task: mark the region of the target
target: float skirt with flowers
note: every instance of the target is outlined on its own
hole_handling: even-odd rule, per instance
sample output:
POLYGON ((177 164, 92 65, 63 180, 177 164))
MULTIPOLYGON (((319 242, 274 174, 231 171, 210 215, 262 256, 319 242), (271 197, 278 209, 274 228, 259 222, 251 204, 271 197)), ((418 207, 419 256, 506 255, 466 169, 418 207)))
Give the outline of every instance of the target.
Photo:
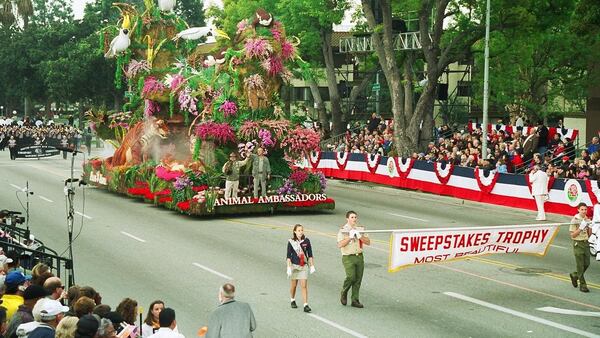
POLYGON ((93 159, 84 164, 84 178, 95 186, 185 214, 203 216, 226 214, 232 215, 254 213, 295 212, 306 212, 322 210, 333 210, 336 202, 325 194, 326 178, 320 173, 313 173, 302 170, 296 170, 286 179, 282 183, 278 189, 270 190, 266 197, 254 198, 249 187, 241 187, 237 198, 224 198, 224 190, 219 180, 209 174, 191 171, 171 171, 160 165, 145 164, 121 169, 115 168, 108 170, 103 166, 101 160, 93 159))

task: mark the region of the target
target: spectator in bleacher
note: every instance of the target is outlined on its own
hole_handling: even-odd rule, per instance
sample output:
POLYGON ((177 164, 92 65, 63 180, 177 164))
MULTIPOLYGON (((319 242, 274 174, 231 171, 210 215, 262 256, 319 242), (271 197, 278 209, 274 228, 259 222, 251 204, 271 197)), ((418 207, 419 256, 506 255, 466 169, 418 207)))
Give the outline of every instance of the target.
POLYGON ((31 283, 35 285, 43 286, 44 284, 47 279, 54 276, 52 272, 50 271, 50 267, 47 265, 43 263, 37 263, 32 269, 32 276, 31 283))
POLYGON ((536 133, 539 138, 538 141, 538 153, 543 154, 545 154, 548 149, 548 128, 544 125, 543 120, 540 120, 537 128, 536 133))
POLYGON ((97 332, 100 325, 100 319, 93 315, 86 315, 78 319, 75 333, 74 338, 94 338, 97 336, 97 332))
POLYGON ((103 318, 100 321, 99 328, 98 326, 96 338, 112 338, 117 337, 116 331, 112 323, 109 319, 103 318))
POLYGON ((99 304, 101 305, 97 305, 94 307, 93 314, 97 315, 101 318, 105 318, 107 314, 111 312, 112 310, 110 306, 111 305, 103 304, 99 304))
POLYGON ((95 307, 96 306, 94 300, 88 297, 84 296, 79 298, 78 298, 74 305, 73 304, 73 309, 76 317, 80 318, 86 315, 92 314, 95 307))
POLYGON ((75 338, 75 333, 77 329, 77 325, 79 318, 71 316, 65 316, 60 322, 56 328, 55 338, 75 338))
POLYGON ((20 305, 15 313, 10 320, 6 331, 3 337, 10 338, 16 338, 17 336, 16 332, 19 325, 26 323, 33 322, 34 320, 32 311, 37 301, 48 296, 44 288, 38 285, 30 285, 24 292, 23 296, 24 300, 24 303, 20 305))
POLYGON ((592 139, 592 140, 587 149, 589 154, 595 153, 596 152, 600 150, 600 138, 596 136, 595 135, 592 139))
POLYGON ((62 283, 61 279, 55 276, 47 278, 43 285, 43 286, 50 298, 56 300, 60 300, 66 297, 66 293, 64 289, 64 285, 62 283))
POLYGON ((94 300, 96 305, 98 305, 102 304, 102 298, 99 292, 96 291, 93 287, 89 286, 84 286, 79 288, 78 295, 79 297, 84 296, 85 296, 94 300))
POLYGON ((38 301, 38 303, 42 303, 39 308, 40 317, 39 324, 34 330, 29 333, 28 338, 55 338, 55 330, 59 323, 63 318, 65 313, 68 311, 68 307, 64 306, 59 302, 55 300, 45 298, 38 301))
POLYGON ((0 307, 0 335, 3 338, 7 336, 4 334, 3 334, 6 330, 7 326, 6 309, 2 307, 0 307))
POLYGON ((175 331, 177 325, 175 311, 170 308, 165 308, 160 312, 159 317, 160 328, 156 333, 150 336, 152 338, 184 338, 183 335, 175 331))
POLYGON ((20 305, 24 304, 24 300, 23 296, 24 292, 30 284, 30 276, 25 276, 22 272, 18 271, 12 271, 8 273, 5 279, 5 292, 1 299, 2 299, 2 306, 7 309, 7 318, 9 321, 18 309, 20 305))
POLYGON ((381 120, 377 115, 376 113, 373 113, 371 117, 368 121, 368 126, 367 126, 369 133, 371 133, 377 129, 381 121, 381 120))
POLYGON ((125 322, 131 325, 135 325, 137 310, 138 302, 130 298, 125 298, 119 304, 116 309, 116 310, 123 318, 125 322))
POLYGON ((164 309, 164 302, 160 300, 154 300, 150 305, 146 317, 142 326, 142 337, 147 338, 153 334, 160 328, 159 317, 160 312, 164 309))

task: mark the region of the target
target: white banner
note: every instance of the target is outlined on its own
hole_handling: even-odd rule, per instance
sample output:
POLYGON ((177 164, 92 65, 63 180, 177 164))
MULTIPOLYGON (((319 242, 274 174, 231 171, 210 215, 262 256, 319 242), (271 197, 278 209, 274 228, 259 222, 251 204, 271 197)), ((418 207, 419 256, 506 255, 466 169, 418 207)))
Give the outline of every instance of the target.
POLYGON ((464 228, 429 229, 405 230, 394 231, 390 238, 390 254, 388 271, 394 272, 408 266, 421 264, 442 262, 451 260, 498 253, 526 253, 544 256, 552 241, 558 232, 559 224, 542 224, 540 225, 519 225, 484 227, 464 228))

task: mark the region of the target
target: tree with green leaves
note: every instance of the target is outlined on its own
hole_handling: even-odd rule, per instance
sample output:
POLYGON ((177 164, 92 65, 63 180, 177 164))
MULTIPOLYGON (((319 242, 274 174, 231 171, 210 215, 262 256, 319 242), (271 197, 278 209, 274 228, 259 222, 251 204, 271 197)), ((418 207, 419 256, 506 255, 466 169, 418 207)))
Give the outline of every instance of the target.
MULTIPOLYGON (((378 56, 381 69, 385 76, 390 93, 392 111, 394 118, 394 144, 399 155, 407 156, 420 149, 424 149, 432 138, 433 126, 433 111, 439 79, 449 64, 468 58, 473 46, 485 35, 484 16, 485 0, 474 1, 426 0, 415 1, 418 12, 422 49, 415 51, 395 51, 394 44, 397 34, 392 27, 392 2, 388 0, 379 0, 382 22, 378 23, 376 19, 376 13, 370 0, 362 0, 362 6, 368 26, 372 34, 372 41, 378 56), (422 58, 426 64, 425 71, 427 81, 422 88, 418 99, 415 103, 415 62, 422 58)), ((527 15, 519 5, 505 1, 496 1, 498 9, 492 18, 492 30, 514 26, 527 15)))

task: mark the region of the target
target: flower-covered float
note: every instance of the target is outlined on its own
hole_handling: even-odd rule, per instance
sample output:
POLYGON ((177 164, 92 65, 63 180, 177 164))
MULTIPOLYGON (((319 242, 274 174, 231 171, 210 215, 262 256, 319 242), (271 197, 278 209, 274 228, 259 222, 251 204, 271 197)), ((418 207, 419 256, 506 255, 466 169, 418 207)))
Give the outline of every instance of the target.
POLYGON ((217 29, 205 27, 190 27, 171 11, 164 11, 150 1, 145 1, 145 9, 141 13, 133 6, 121 3, 113 4, 122 12, 119 24, 101 29, 101 43, 105 56, 116 58, 115 86, 125 89, 125 103, 120 113, 88 112, 87 117, 96 133, 116 148, 113 156, 106 158, 93 158, 84 164, 84 174, 87 180, 112 192, 124 194, 191 215, 233 214, 259 212, 333 209, 336 203, 325 195, 326 181, 322 173, 291 169, 293 163, 319 146, 319 135, 314 131, 292 123, 285 116, 279 96, 280 85, 293 77, 292 70, 301 75, 308 67, 295 52, 299 39, 286 36, 284 26, 260 8, 252 19, 241 21, 232 37, 217 29), (230 153, 235 152, 241 160, 254 156, 254 150, 259 147, 265 150, 270 163, 271 173, 266 196, 253 197, 252 160, 241 168, 238 198, 225 198, 223 167, 230 153), (208 36, 216 37, 217 47, 209 51, 205 42, 208 36))

